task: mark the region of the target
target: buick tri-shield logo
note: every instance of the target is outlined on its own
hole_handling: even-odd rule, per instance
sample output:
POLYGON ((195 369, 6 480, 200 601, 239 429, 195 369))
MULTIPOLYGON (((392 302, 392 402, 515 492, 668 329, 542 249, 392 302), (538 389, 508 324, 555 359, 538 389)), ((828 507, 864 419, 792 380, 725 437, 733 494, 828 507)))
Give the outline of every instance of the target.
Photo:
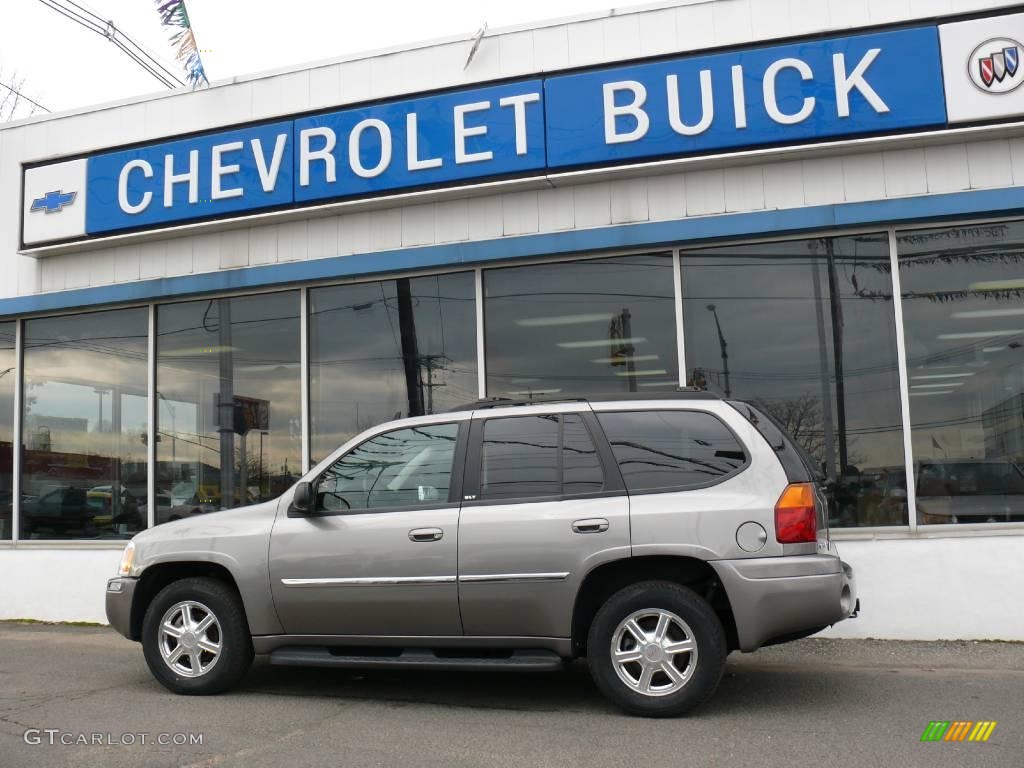
POLYGON ((973 84, 983 92, 997 94, 1006 93, 1015 89, 1024 81, 1024 74, 1021 70, 1021 55, 1024 46, 1012 38, 993 38, 981 44, 971 53, 968 63, 968 74, 973 84))

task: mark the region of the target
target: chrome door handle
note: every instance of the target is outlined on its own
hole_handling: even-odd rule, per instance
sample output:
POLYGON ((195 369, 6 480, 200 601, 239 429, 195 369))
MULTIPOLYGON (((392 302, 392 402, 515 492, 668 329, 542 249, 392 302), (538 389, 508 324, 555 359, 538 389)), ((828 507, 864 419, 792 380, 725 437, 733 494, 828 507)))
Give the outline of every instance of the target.
POLYGON ((431 542, 440 540, 443 536, 443 530, 439 528, 420 528, 410 530, 408 535, 410 540, 414 542, 431 542))
POLYGON ((606 519, 600 518, 586 519, 578 520, 572 523, 572 530, 577 533, 599 533, 607 531, 609 527, 609 523, 606 519))

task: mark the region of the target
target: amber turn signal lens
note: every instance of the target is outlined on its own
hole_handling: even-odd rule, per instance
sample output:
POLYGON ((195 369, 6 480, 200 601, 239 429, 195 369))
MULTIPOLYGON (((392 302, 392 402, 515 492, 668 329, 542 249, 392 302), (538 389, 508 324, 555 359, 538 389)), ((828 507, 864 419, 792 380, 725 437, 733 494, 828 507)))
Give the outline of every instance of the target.
POLYGON ((775 517, 776 537, 779 544, 815 542, 817 537, 817 517, 814 488, 811 483, 796 483, 786 486, 775 507, 775 517))

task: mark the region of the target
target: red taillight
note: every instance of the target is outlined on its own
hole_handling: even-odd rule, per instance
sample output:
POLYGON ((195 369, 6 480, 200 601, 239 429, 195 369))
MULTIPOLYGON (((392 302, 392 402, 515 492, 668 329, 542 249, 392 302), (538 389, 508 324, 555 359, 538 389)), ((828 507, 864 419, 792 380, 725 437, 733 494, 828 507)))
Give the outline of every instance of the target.
POLYGON ((817 535, 817 519, 814 488, 811 483, 798 483, 790 485, 784 490, 775 507, 775 516, 776 538, 779 543, 794 543, 815 542, 817 535))

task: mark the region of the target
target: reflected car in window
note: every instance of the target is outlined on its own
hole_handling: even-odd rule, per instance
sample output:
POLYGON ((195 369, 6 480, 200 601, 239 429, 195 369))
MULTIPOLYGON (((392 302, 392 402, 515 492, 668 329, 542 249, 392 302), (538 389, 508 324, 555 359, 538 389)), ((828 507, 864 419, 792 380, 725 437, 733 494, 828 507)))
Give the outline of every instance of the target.
POLYGON ((34 500, 23 500, 21 523, 21 538, 45 538, 78 535, 85 537, 94 537, 97 533, 93 520, 96 515, 96 509, 89 507, 87 489, 74 487, 60 487, 43 494, 34 500))
POLYGON ((1024 522, 1024 471, 1014 462, 1004 459, 957 459, 953 460, 935 460, 919 464, 917 471, 917 509, 922 524, 998 522, 1024 522))

